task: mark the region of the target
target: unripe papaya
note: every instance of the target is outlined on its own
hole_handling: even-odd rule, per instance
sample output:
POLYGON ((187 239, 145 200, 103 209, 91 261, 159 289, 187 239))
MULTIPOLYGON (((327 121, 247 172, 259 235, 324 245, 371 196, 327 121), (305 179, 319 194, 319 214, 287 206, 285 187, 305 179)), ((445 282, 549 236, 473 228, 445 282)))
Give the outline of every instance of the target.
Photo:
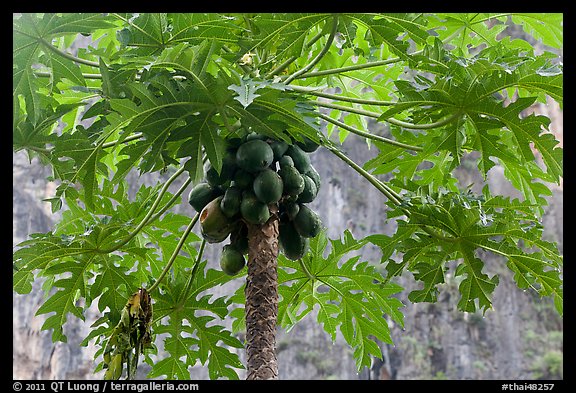
POLYGON ((247 222, 251 224, 260 225, 265 223, 270 217, 270 212, 267 205, 259 200, 252 191, 244 191, 243 196, 240 208, 241 214, 243 219, 247 222))
POLYGON ((227 217, 231 218, 238 214, 240 210, 240 206, 242 198, 242 191, 237 187, 232 185, 227 188, 220 202, 220 207, 222 211, 227 217))
POLYGON ((282 156, 278 162, 279 162, 280 166, 280 168, 286 167, 287 166, 294 167, 294 163, 293 158, 287 155, 283 155, 285 156, 282 156))
POLYGON ((322 228, 322 223, 320 217, 311 209, 307 206, 301 204, 298 214, 293 218, 294 227, 298 233, 302 236, 306 238, 311 238, 315 237, 319 233, 322 228))
POLYGON ((258 172, 267 168, 273 162, 274 154, 272 149, 269 144, 262 140, 258 139, 254 139, 246 142, 239 147, 236 153, 236 162, 238 166, 246 171, 253 173, 254 172, 258 172))
POLYGON ((235 174, 234 179, 236 186, 243 190, 252 188, 253 181, 254 179, 252 175, 248 172, 242 169, 238 169, 235 174))
POLYGON ((223 197, 221 195, 206 205, 200 214, 201 234, 206 241, 210 243, 219 243, 226 239, 234 227, 234 222, 227 217, 222 211, 220 207, 220 203, 223 197))
POLYGON ((270 169, 265 169, 258 174, 253 183, 253 190, 258 200, 266 204, 275 203, 279 201, 283 193, 283 181, 279 174, 270 169))
POLYGON ((293 220, 299 212, 300 206, 298 203, 292 202, 287 202, 284 207, 284 210, 289 220, 293 220))
POLYGON ((279 224, 279 235, 278 239, 280 248, 287 259, 295 260, 300 259, 305 255, 309 248, 309 239, 300 235, 295 228, 292 222, 288 221, 281 221, 279 224))
POLYGON ((278 173, 282 180, 283 184, 284 194, 287 195, 299 195, 304 189, 305 185, 305 181, 303 177, 294 166, 284 165, 286 166, 281 167, 278 173))
POLYGON ((299 195, 297 201, 300 203, 308 203, 313 201, 317 197, 318 190, 314 181, 307 175, 301 175, 304 182, 304 187, 303 191, 299 195))
POLYGON ((291 145, 286 151, 286 155, 290 156, 292 159, 296 168, 300 173, 304 173, 308 170, 310 165, 311 165, 310 158, 307 153, 302 150, 299 146, 295 145, 291 145))
POLYGON ((220 261, 220 266, 222 270, 227 274, 233 276, 240 272, 245 265, 246 262, 243 254, 238 250, 234 247, 230 245, 225 245, 223 248, 220 261))
POLYGON ((320 190, 321 183, 321 179, 319 174, 316 170, 311 164, 309 168, 304 174, 310 177, 314 182, 318 191, 320 190))
POLYGON ((189 195, 189 203, 197 212, 201 212, 204 207, 211 201, 222 194, 222 190, 207 183, 202 182, 193 187, 189 195))

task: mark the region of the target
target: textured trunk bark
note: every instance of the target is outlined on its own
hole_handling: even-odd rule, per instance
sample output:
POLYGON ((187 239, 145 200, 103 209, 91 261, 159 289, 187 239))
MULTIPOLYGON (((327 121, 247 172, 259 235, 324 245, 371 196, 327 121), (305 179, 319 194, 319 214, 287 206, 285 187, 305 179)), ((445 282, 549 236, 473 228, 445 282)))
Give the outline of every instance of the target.
POLYGON ((247 380, 263 380, 278 379, 278 370, 276 348, 276 323, 278 311, 278 283, 277 276, 278 236, 279 232, 277 215, 273 211, 271 217, 264 225, 248 225, 249 256, 248 261, 248 272, 245 290, 246 300, 245 310, 246 314, 246 332, 247 380))

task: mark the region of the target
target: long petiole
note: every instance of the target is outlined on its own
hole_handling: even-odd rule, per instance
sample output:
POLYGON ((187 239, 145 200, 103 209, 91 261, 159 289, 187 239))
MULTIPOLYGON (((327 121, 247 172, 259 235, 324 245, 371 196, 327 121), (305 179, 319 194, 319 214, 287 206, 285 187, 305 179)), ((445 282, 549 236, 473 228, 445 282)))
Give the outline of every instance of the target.
POLYGON ((296 79, 322 76, 327 75, 344 73, 349 71, 353 71, 362 69, 376 67, 389 64, 392 64, 402 60, 401 58, 393 58, 384 60, 367 63, 350 66, 331 69, 313 72, 307 73, 308 74, 299 75, 296 79))
POLYGON ((175 249, 166 265, 158 278, 154 283, 148 290, 149 294, 150 293, 155 290, 171 268, 175 260, 183 246, 186 239, 191 231, 198 220, 200 215, 198 212, 191 221, 185 230, 180 239, 175 249))
POLYGON ((307 94, 316 96, 335 100, 361 104, 380 106, 389 106, 398 105, 398 102, 389 101, 385 101, 365 99, 361 99, 353 97, 350 97, 322 92, 315 89, 294 85, 290 85, 289 89, 307 94))
POLYGON ((355 134, 362 137, 382 142, 399 147, 409 150, 416 151, 422 151, 423 149, 417 146, 413 146, 377 135, 372 134, 347 125, 344 123, 337 120, 331 118, 319 112, 318 116, 326 121, 331 123, 339 127, 355 134))
POLYGON ((192 284, 196 275, 197 270, 202 258, 206 242, 203 238, 196 258, 195 263, 191 272, 180 300, 181 302, 185 302, 188 297, 190 291, 192 287, 192 284))
POLYGON ((338 16, 334 16, 333 20, 333 24, 331 32, 324 47, 313 60, 304 67, 291 75, 283 82, 286 84, 288 84, 297 77, 305 73, 314 67, 322 58, 327 53, 331 46, 336 34, 338 25, 338 16))
POLYGON ((166 192, 171 183, 182 174, 185 170, 184 166, 181 166, 166 182, 160 191, 145 217, 142 220, 138 226, 119 243, 108 249, 101 250, 97 250, 97 252, 105 254, 115 251, 126 244, 135 236, 142 230, 142 228, 151 222, 150 218, 151 218, 154 212, 158 206, 162 198, 166 192))
MULTIPOLYGON (((457 112, 436 122, 420 124, 409 123, 391 118, 384 119, 383 121, 399 126, 410 129, 417 129, 421 130, 438 128, 454 121, 461 115, 457 112)), ((327 108, 334 109, 378 119, 381 117, 379 113, 341 105, 317 101, 313 101, 312 104, 327 108)))
MULTIPOLYGON (((122 140, 122 143, 124 143, 139 139, 141 138, 143 134, 141 133, 135 133, 131 135, 122 140)), ((102 148, 107 148, 115 146, 118 142, 118 140, 114 140, 116 141, 107 142, 102 145, 102 148)))
POLYGON ((76 57, 66 52, 60 50, 50 43, 42 39, 37 40, 43 45, 55 53, 69 60, 71 60, 75 62, 93 67, 98 68, 100 67, 100 63, 94 62, 76 57))
POLYGON ((192 181, 192 179, 188 178, 176 192, 168 202, 155 214, 149 219, 149 223, 154 221, 162 215, 165 211, 169 209, 172 205, 184 191, 192 181))
POLYGON ((393 201, 395 204, 400 205, 401 203, 401 196, 394 192, 393 190, 386 186, 372 175, 361 167, 339 150, 334 147, 329 145, 325 145, 326 148, 345 162, 367 180, 383 194, 389 199, 393 201))
MULTIPOLYGON (((167 210, 168 210, 177 199, 184 191, 192 181, 192 178, 189 177, 175 193, 169 201, 153 216, 149 219, 149 223, 154 221, 158 218, 167 210)), ((203 164, 205 164, 208 159, 206 154, 204 154, 203 157, 203 164)))
MULTIPOLYGON (((101 74, 89 73, 82 73, 82 77, 85 79, 90 79, 97 80, 102 79, 102 75, 101 74)), ((53 73, 41 71, 33 71, 35 76, 40 77, 51 77, 53 73)))

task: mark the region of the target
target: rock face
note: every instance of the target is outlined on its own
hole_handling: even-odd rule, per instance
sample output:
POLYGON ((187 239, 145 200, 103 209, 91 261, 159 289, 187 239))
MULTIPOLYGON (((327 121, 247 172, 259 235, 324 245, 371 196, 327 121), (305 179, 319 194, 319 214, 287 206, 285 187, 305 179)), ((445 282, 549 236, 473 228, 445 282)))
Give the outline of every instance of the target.
MULTIPOLYGON (((455 309, 459 296, 456 283, 449 276, 437 304, 410 304, 406 297, 408 292, 416 287, 410 275, 401 276, 398 283, 406 288, 399 299, 404 303, 405 329, 394 326, 391 331, 395 346, 381 343, 383 360, 375 359, 372 368, 357 374, 351 350, 339 335, 334 345, 318 323, 314 312, 288 333, 280 330, 277 335, 279 379, 505 379, 562 378, 562 357, 563 333, 562 320, 555 314, 551 302, 517 288, 503 260, 491 256, 486 263, 486 271, 502 275, 493 298, 495 308, 484 315, 461 313, 455 309)), ((80 347, 79 343, 89 332, 89 326, 99 315, 95 308, 87 313, 85 322, 72 318, 65 328, 69 343, 51 343, 51 332, 40 330, 46 316, 34 316, 44 295, 41 286, 37 281, 31 294, 13 296, 13 379, 85 379, 102 378, 101 373, 93 374, 95 347, 80 347)), ((312 163, 321 175, 323 183, 319 196, 310 206, 321 216, 331 238, 339 237, 346 228, 358 238, 374 233, 392 233, 393 228, 385 223, 386 211, 385 198, 350 168, 325 149, 320 149, 312 155, 312 163)), ((52 194, 51 184, 44 181, 50 170, 34 162, 29 164, 25 155, 19 152, 13 156, 13 246, 24 240, 32 233, 49 231, 58 217, 51 215, 48 204, 40 200, 52 194)), ((558 241, 562 250, 563 192, 559 186, 554 191, 544 222, 550 240, 558 241)), ((365 141, 350 135, 345 144, 347 154, 361 164, 367 159, 365 141)), ((515 193, 496 167, 491 174, 490 185, 494 192, 515 193)), ((211 267, 218 268, 221 244, 207 247, 205 255, 211 267)), ((376 247, 368 246, 363 249, 362 259, 378 264, 381 258, 376 247)), ((191 369, 191 379, 208 379, 207 369, 198 366, 191 369)), ((473 171, 458 174, 463 183, 481 183, 473 171)), ((219 289, 219 296, 230 294, 242 282, 238 281, 219 289)), ((175 208, 177 212, 190 215, 194 212, 186 203, 175 208)), ((160 179, 158 175, 145 177, 147 184, 153 184, 160 179)), ((145 378, 147 365, 141 365, 140 377, 145 378)), ((134 178, 132 193, 136 191, 140 180, 134 178)), ((175 190, 182 184, 176 181, 171 190, 175 190)), ((239 351, 240 359, 245 360, 244 352, 239 351)), ((246 377, 241 369, 240 378, 246 377)))

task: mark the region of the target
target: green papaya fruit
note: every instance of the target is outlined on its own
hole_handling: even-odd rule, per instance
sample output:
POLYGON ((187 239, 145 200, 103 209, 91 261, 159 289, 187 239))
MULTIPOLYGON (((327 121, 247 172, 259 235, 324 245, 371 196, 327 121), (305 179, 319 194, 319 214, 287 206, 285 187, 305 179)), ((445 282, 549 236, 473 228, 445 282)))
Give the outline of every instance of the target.
POLYGON ((305 186, 305 181, 303 177, 294 166, 287 165, 280 168, 278 174, 282 180, 283 184, 283 193, 286 195, 299 195, 304 190, 305 186))
POLYGON ((258 174, 254 180, 253 185, 253 190, 258 200, 266 204, 275 203, 279 201, 283 193, 283 183, 282 179, 278 173, 271 169, 265 169, 258 174))
POLYGON ((269 144, 262 140, 258 139, 254 139, 246 142, 239 147, 236 153, 236 162, 239 168, 251 173, 258 172, 265 169, 271 165, 274 158, 274 154, 269 144))
POLYGON ((311 165, 310 165, 309 169, 304 174, 310 177, 314 182, 318 192, 320 189, 321 183, 321 179, 319 174, 315 168, 311 165))
POLYGON ((302 150, 299 146, 295 145, 290 145, 286 152, 286 155, 290 156, 292 159, 296 168, 300 173, 304 173, 308 170, 310 165, 311 165, 310 158, 307 153, 302 150))
POLYGON ((314 181, 307 175, 301 175, 304 182, 304 188, 302 192, 298 196, 297 202, 301 203, 308 203, 313 201, 317 197, 318 190, 314 181))
POLYGON ((282 156, 278 162, 279 162, 280 168, 287 167, 287 166, 294 167, 294 163, 293 158, 287 155, 283 155, 285 156, 282 156))
POLYGON ((242 217, 245 221, 251 224, 260 225, 265 223, 270 217, 270 212, 266 203, 261 202, 255 195, 252 191, 244 191, 240 209, 242 217))
POLYGON ((247 226, 242 222, 230 235, 230 243, 232 246, 243 254, 247 254, 249 249, 248 242, 248 230, 247 226))
POLYGON ((220 202, 220 207, 222 211, 227 217, 231 218, 237 215, 240 210, 240 206, 242 198, 242 190, 234 185, 227 188, 220 202))
POLYGON ((245 265, 246 263, 244 256, 241 252, 234 247, 229 244, 223 247, 221 256, 220 261, 220 266, 223 272, 229 275, 233 276, 239 273, 245 265))
POLYGON ((219 196, 204 207, 201 212, 199 217, 201 228, 201 234, 206 241, 210 243, 219 243, 226 239, 233 229, 235 222, 231 220, 223 213, 220 207, 220 203, 223 197, 219 196))
POLYGON ((299 197, 299 195, 295 195, 285 194, 283 197, 282 201, 286 203, 295 202, 297 202, 299 197))
POLYGON ((292 222, 288 221, 280 221, 279 226, 279 233, 278 240, 280 249, 287 258, 293 260, 297 260, 303 257, 309 249, 309 239, 304 237, 299 234, 292 222))
POLYGON ((285 212, 289 220, 293 220, 299 212, 300 206, 298 203, 293 202, 289 202, 285 204, 284 209, 285 212))
POLYGON ((319 144, 313 141, 309 138, 305 136, 304 136, 302 141, 296 141, 295 144, 299 146, 304 152, 310 153, 314 152, 319 148, 319 144))
POLYGON ((307 206, 301 204, 298 213, 292 221, 297 232, 302 236, 306 238, 311 238, 315 237, 319 233, 322 228, 322 223, 320 218, 316 212, 315 212, 307 206))
POLYGON ((235 174, 234 179, 236 186, 243 190, 252 188, 253 181, 254 179, 252 175, 248 172, 242 169, 238 169, 235 174))
POLYGON ((273 151, 275 161, 279 161, 284 155, 289 146, 286 142, 274 140, 270 144, 271 147, 273 151))
POLYGON ((214 187, 207 183, 202 182, 194 186, 189 195, 189 203, 197 212, 201 212, 204 207, 211 201, 222 194, 222 190, 218 187, 214 187))

